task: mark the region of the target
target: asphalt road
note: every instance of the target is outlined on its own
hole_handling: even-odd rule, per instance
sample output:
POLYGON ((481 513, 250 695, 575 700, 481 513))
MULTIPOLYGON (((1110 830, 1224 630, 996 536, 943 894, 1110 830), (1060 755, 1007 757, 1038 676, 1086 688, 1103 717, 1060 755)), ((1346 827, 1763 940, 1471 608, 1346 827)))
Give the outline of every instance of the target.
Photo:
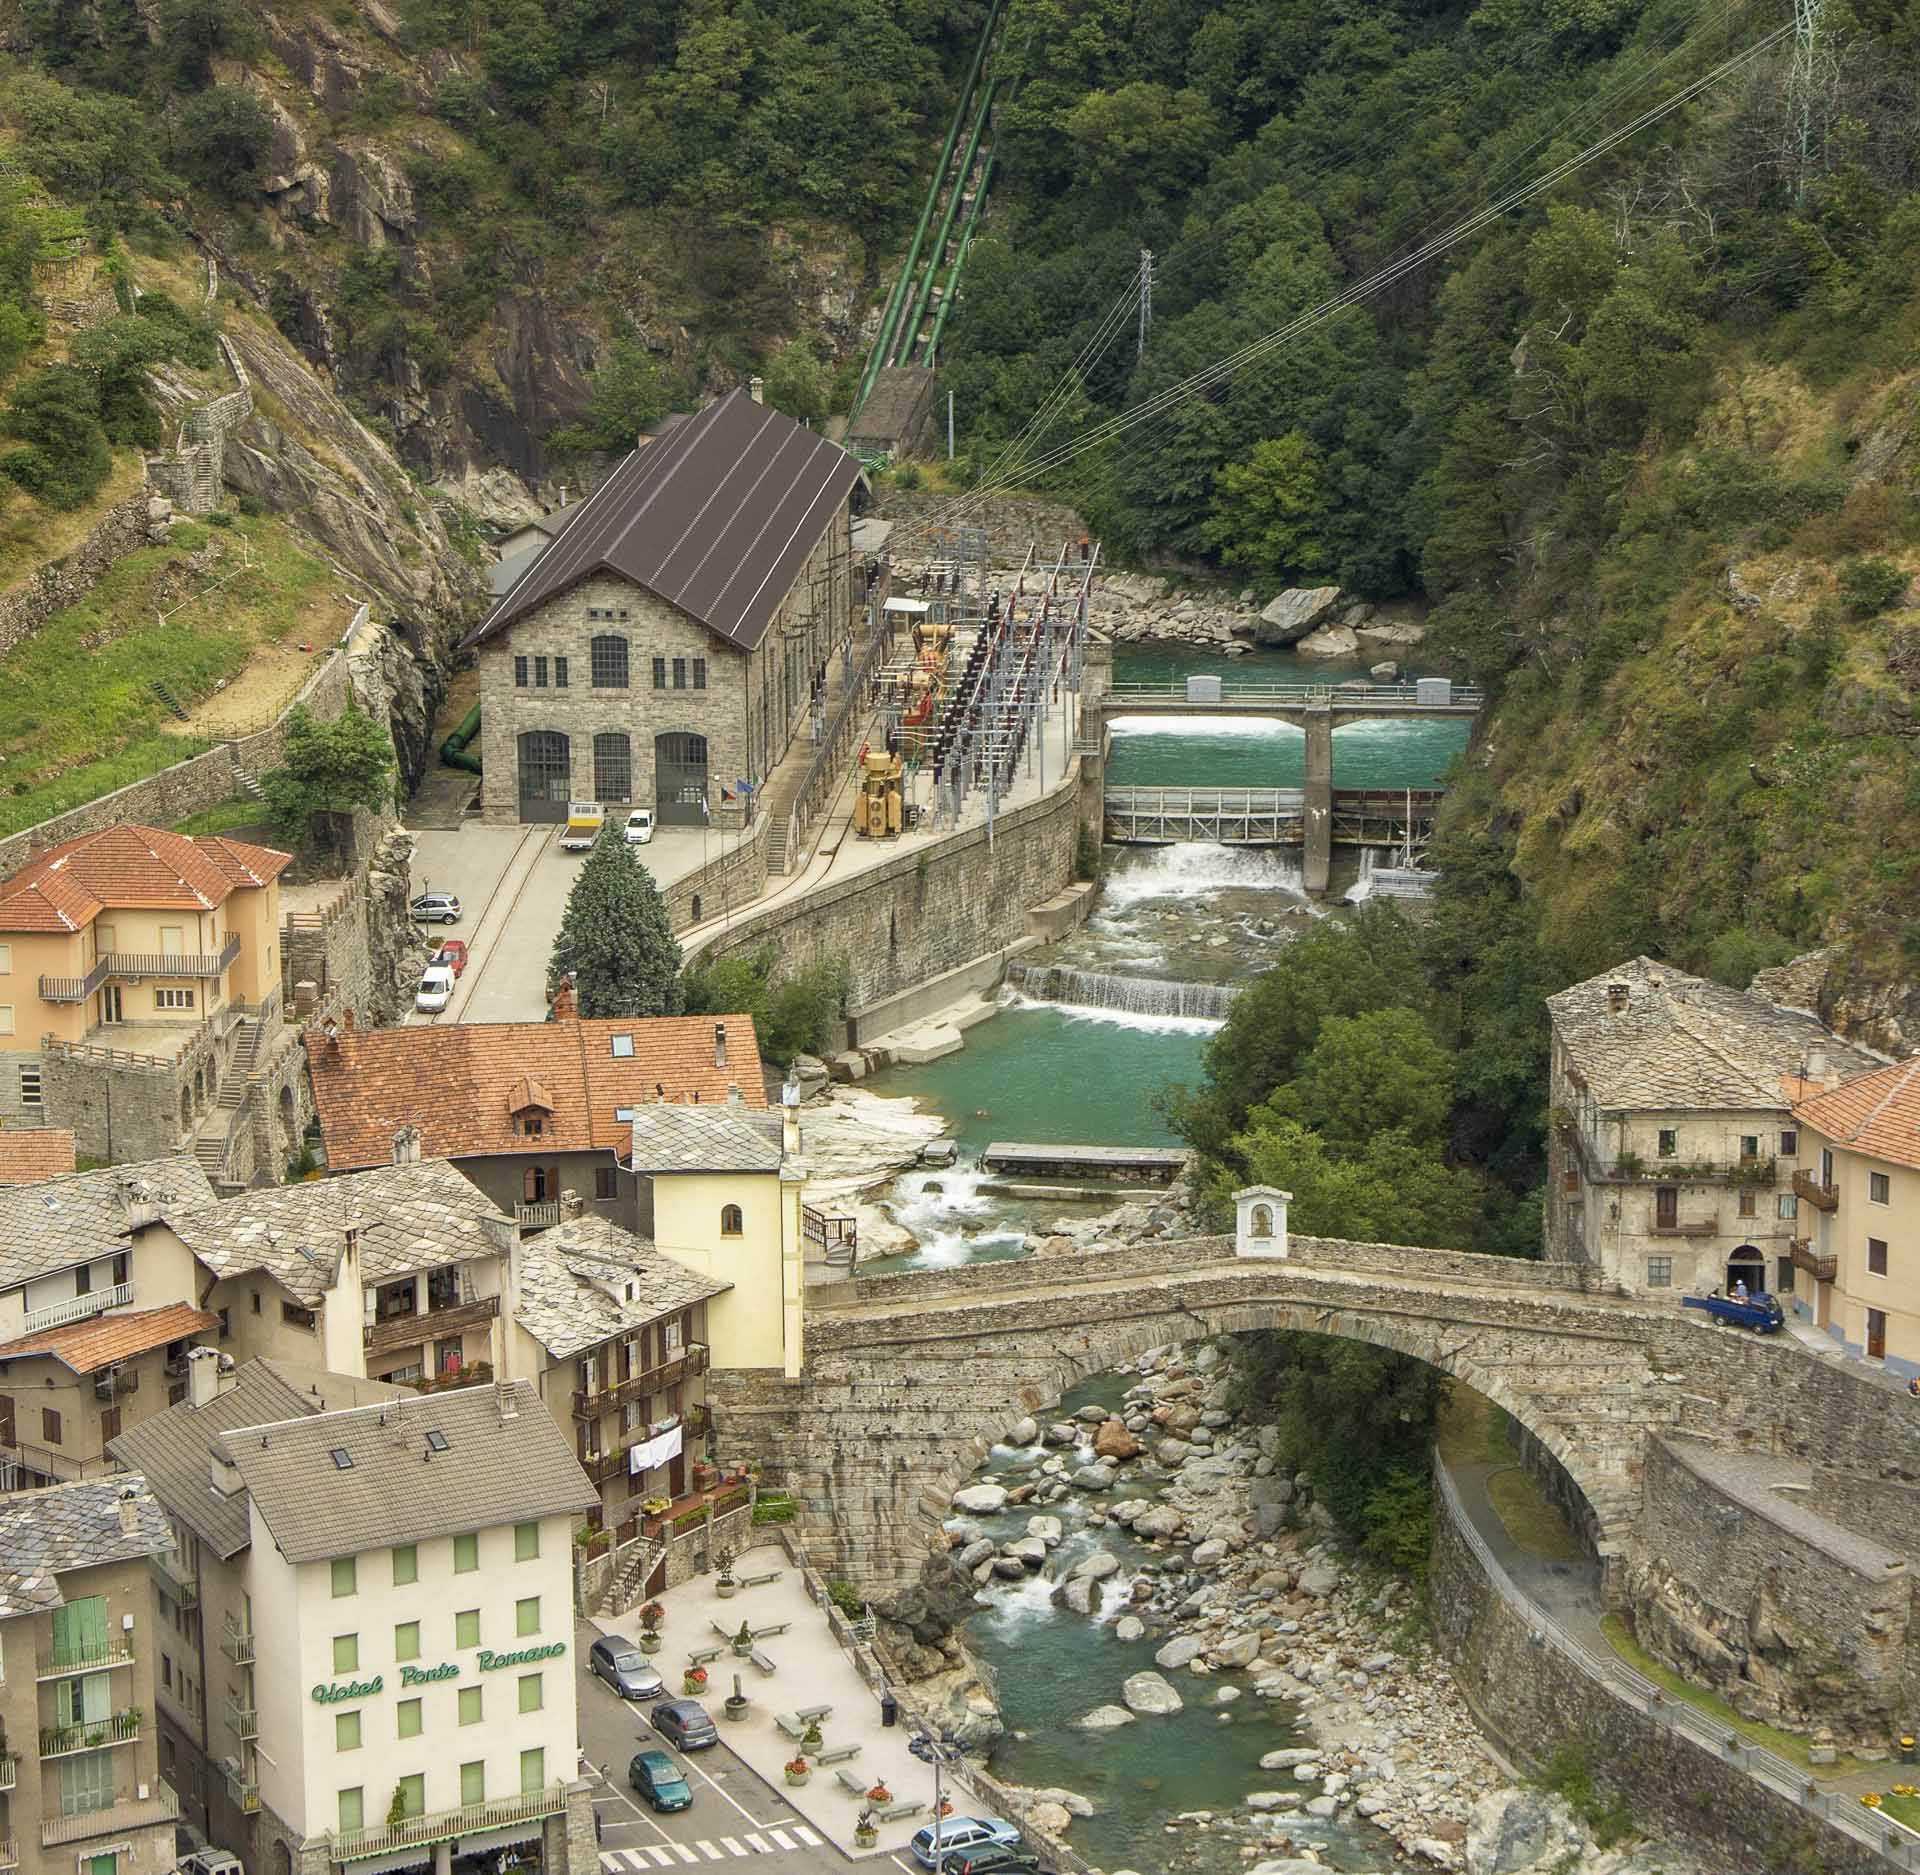
POLYGON ((807 1825, 723 1743, 695 1753, 680 1753, 651 1728, 644 1707, 622 1700, 585 1670, 588 1653, 599 1632, 583 1623, 576 1628, 575 1661, 581 1750, 599 1776, 593 1801, 601 1827, 601 1875, 652 1875, 652 1871, 751 1860, 754 1875, 841 1875, 854 1867, 892 1875, 895 1867, 921 1874, 909 1856, 865 1856, 856 1864, 807 1825), (634 1752, 644 1746, 668 1752, 683 1768, 695 1797, 690 1810, 658 1816, 627 1785, 626 1768, 634 1752))

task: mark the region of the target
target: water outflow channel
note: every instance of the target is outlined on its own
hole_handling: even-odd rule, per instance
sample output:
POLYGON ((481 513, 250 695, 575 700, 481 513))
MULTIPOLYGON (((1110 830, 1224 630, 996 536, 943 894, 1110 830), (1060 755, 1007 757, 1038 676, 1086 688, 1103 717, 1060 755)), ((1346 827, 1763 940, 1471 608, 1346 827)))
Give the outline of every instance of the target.
MULTIPOLYGON (((948 1120, 960 1151, 954 1168, 906 1173, 887 1196, 892 1216, 918 1239, 918 1250, 873 1267, 917 1268, 1023 1255, 1025 1238, 1061 1218, 1111 1206, 1008 1199, 983 1192, 977 1157, 991 1139, 1164 1145, 1174 1139, 1153 1098, 1172 1084, 1198 1082, 1204 1048, 1239 992, 1302 927, 1338 911, 1303 897, 1297 857, 1275 850, 1183 844, 1110 849, 1095 911, 1079 933, 1010 970, 1001 1014, 969 1032, 963 1051, 923 1067, 890 1071, 867 1083, 876 1094, 913 1096, 948 1120)), ((1227 1806, 1279 1777, 1258 1770, 1259 1756, 1293 1742, 1291 1711, 1251 1697, 1224 1707, 1193 1699, 1183 1713, 1106 1732, 1080 1732, 1066 1721, 1115 1698, 1124 1675, 1151 1666, 1152 1642, 1119 1643, 1100 1621, 1052 1604, 1053 1581, 1098 1542, 1123 1562, 1110 1595, 1152 1554, 1117 1526, 1088 1527, 1089 1504, 1078 1499, 1049 1507, 1068 1527, 1046 1577, 994 1588, 992 1608, 970 1622, 970 1645, 996 1670, 1008 1737, 994 1754, 994 1769, 1020 1784, 1067 1787, 1092 1799, 1099 1814, 1074 1825, 1071 1839, 1105 1868, 1225 1870, 1239 1860, 1222 1837, 1163 1834, 1163 1819, 1178 1812, 1227 1806)), ((1302 779, 1304 735, 1286 725, 1141 717, 1116 722, 1108 772, 1116 785, 1287 786, 1302 779)), ((1466 742, 1464 724, 1359 723, 1335 732, 1337 786, 1433 786, 1466 742)), ((1339 681, 1366 672, 1268 653, 1224 663, 1199 651, 1156 648, 1116 652, 1116 680, 1163 680, 1214 669, 1247 682, 1339 681)), ((1381 1845, 1332 1832, 1320 1844, 1331 1868, 1379 1866, 1381 1845)), ((1102 1375, 1068 1396, 1061 1411, 1118 1401, 1127 1381, 1102 1375)), ((990 1471, 1033 1464, 1035 1454, 997 1450, 990 1471)), ((1018 1535, 1024 1513, 986 1522, 997 1536, 1018 1535)), ((1335 890, 1362 885, 1363 871, 1350 855, 1335 890)))

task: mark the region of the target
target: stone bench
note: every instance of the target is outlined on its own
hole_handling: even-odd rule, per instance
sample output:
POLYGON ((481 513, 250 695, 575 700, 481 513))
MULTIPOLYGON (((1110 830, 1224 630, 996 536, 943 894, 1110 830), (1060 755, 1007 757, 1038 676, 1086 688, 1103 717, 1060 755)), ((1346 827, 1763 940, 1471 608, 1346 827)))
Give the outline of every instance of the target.
POLYGON ((815 1755, 817 1762, 823 1765, 830 1764, 840 1764, 851 1760, 860 1754, 862 1746, 856 1742, 818 1751, 815 1755))
POLYGON ((710 1629, 725 1642, 731 1644, 738 1630, 724 1626, 716 1620, 710 1618, 710 1629))
POLYGON ((777 1713, 775 1717, 777 1726, 782 1732, 795 1739, 801 1739, 807 1731, 809 1722, 804 1715, 793 1713, 777 1713))
POLYGON ((864 1798, 869 1787, 865 1779, 841 1765, 836 1768, 835 1777, 842 1789, 856 1798, 864 1798))
POLYGON ((927 1806, 919 1799, 900 1799, 886 1806, 877 1809, 874 1813, 879 1821, 891 1821, 914 1816, 927 1806))
POLYGON ((798 1709, 798 1716, 803 1720, 819 1723, 824 1721, 832 1714, 832 1705, 824 1703, 816 1706, 798 1709))
POLYGON ((782 1571, 774 1570, 759 1574, 738 1577, 737 1582, 740 1587, 753 1587, 771 1584, 781 1580, 782 1571))
POLYGON ((712 1647, 701 1649, 691 1650, 688 1657, 690 1664, 697 1666, 705 1666, 728 1651, 723 1647, 712 1647))
POLYGON ((752 1636, 756 1641, 767 1637, 785 1635, 792 1624, 784 1621, 752 1629, 752 1636))
POLYGON ((764 1674, 773 1675, 777 1670, 775 1661, 762 1650, 755 1648, 748 1656, 754 1666, 764 1674))

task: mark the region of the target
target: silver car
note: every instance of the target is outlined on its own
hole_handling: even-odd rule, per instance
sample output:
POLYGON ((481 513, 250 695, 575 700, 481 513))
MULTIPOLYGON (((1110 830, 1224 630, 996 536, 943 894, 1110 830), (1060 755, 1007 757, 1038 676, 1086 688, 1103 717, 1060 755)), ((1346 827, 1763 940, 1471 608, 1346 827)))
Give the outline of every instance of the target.
POLYGON ((659 1698, 665 1691, 664 1680, 630 1639, 617 1635, 608 1635, 596 1641, 590 1651, 590 1671, 609 1685, 620 1698, 639 1701, 659 1698))

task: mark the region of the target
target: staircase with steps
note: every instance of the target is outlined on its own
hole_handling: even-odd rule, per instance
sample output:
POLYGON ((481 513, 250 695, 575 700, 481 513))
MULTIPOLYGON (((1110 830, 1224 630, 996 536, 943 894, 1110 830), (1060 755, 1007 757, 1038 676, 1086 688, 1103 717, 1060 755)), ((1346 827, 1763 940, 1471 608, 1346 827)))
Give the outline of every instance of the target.
POLYGON ((251 772, 241 766, 236 758, 233 764, 233 773, 240 791, 252 799, 264 803, 267 798, 260 782, 251 772))
POLYGON ((601 1612, 612 1615, 624 1614, 639 1598, 647 1581, 666 1554, 667 1545, 664 1539, 650 1539, 637 1543, 632 1554, 611 1580, 601 1602, 601 1612))
POLYGON ((175 718, 183 722, 189 721, 188 713, 166 685, 161 680, 150 680, 149 689, 156 696, 175 718))
POLYGON ((767 869, 770 876, 784 876, 788 870, 788 852, 791 827, 791 816, 786 813, 775 816, 769 835, 767 850, 767 869))

